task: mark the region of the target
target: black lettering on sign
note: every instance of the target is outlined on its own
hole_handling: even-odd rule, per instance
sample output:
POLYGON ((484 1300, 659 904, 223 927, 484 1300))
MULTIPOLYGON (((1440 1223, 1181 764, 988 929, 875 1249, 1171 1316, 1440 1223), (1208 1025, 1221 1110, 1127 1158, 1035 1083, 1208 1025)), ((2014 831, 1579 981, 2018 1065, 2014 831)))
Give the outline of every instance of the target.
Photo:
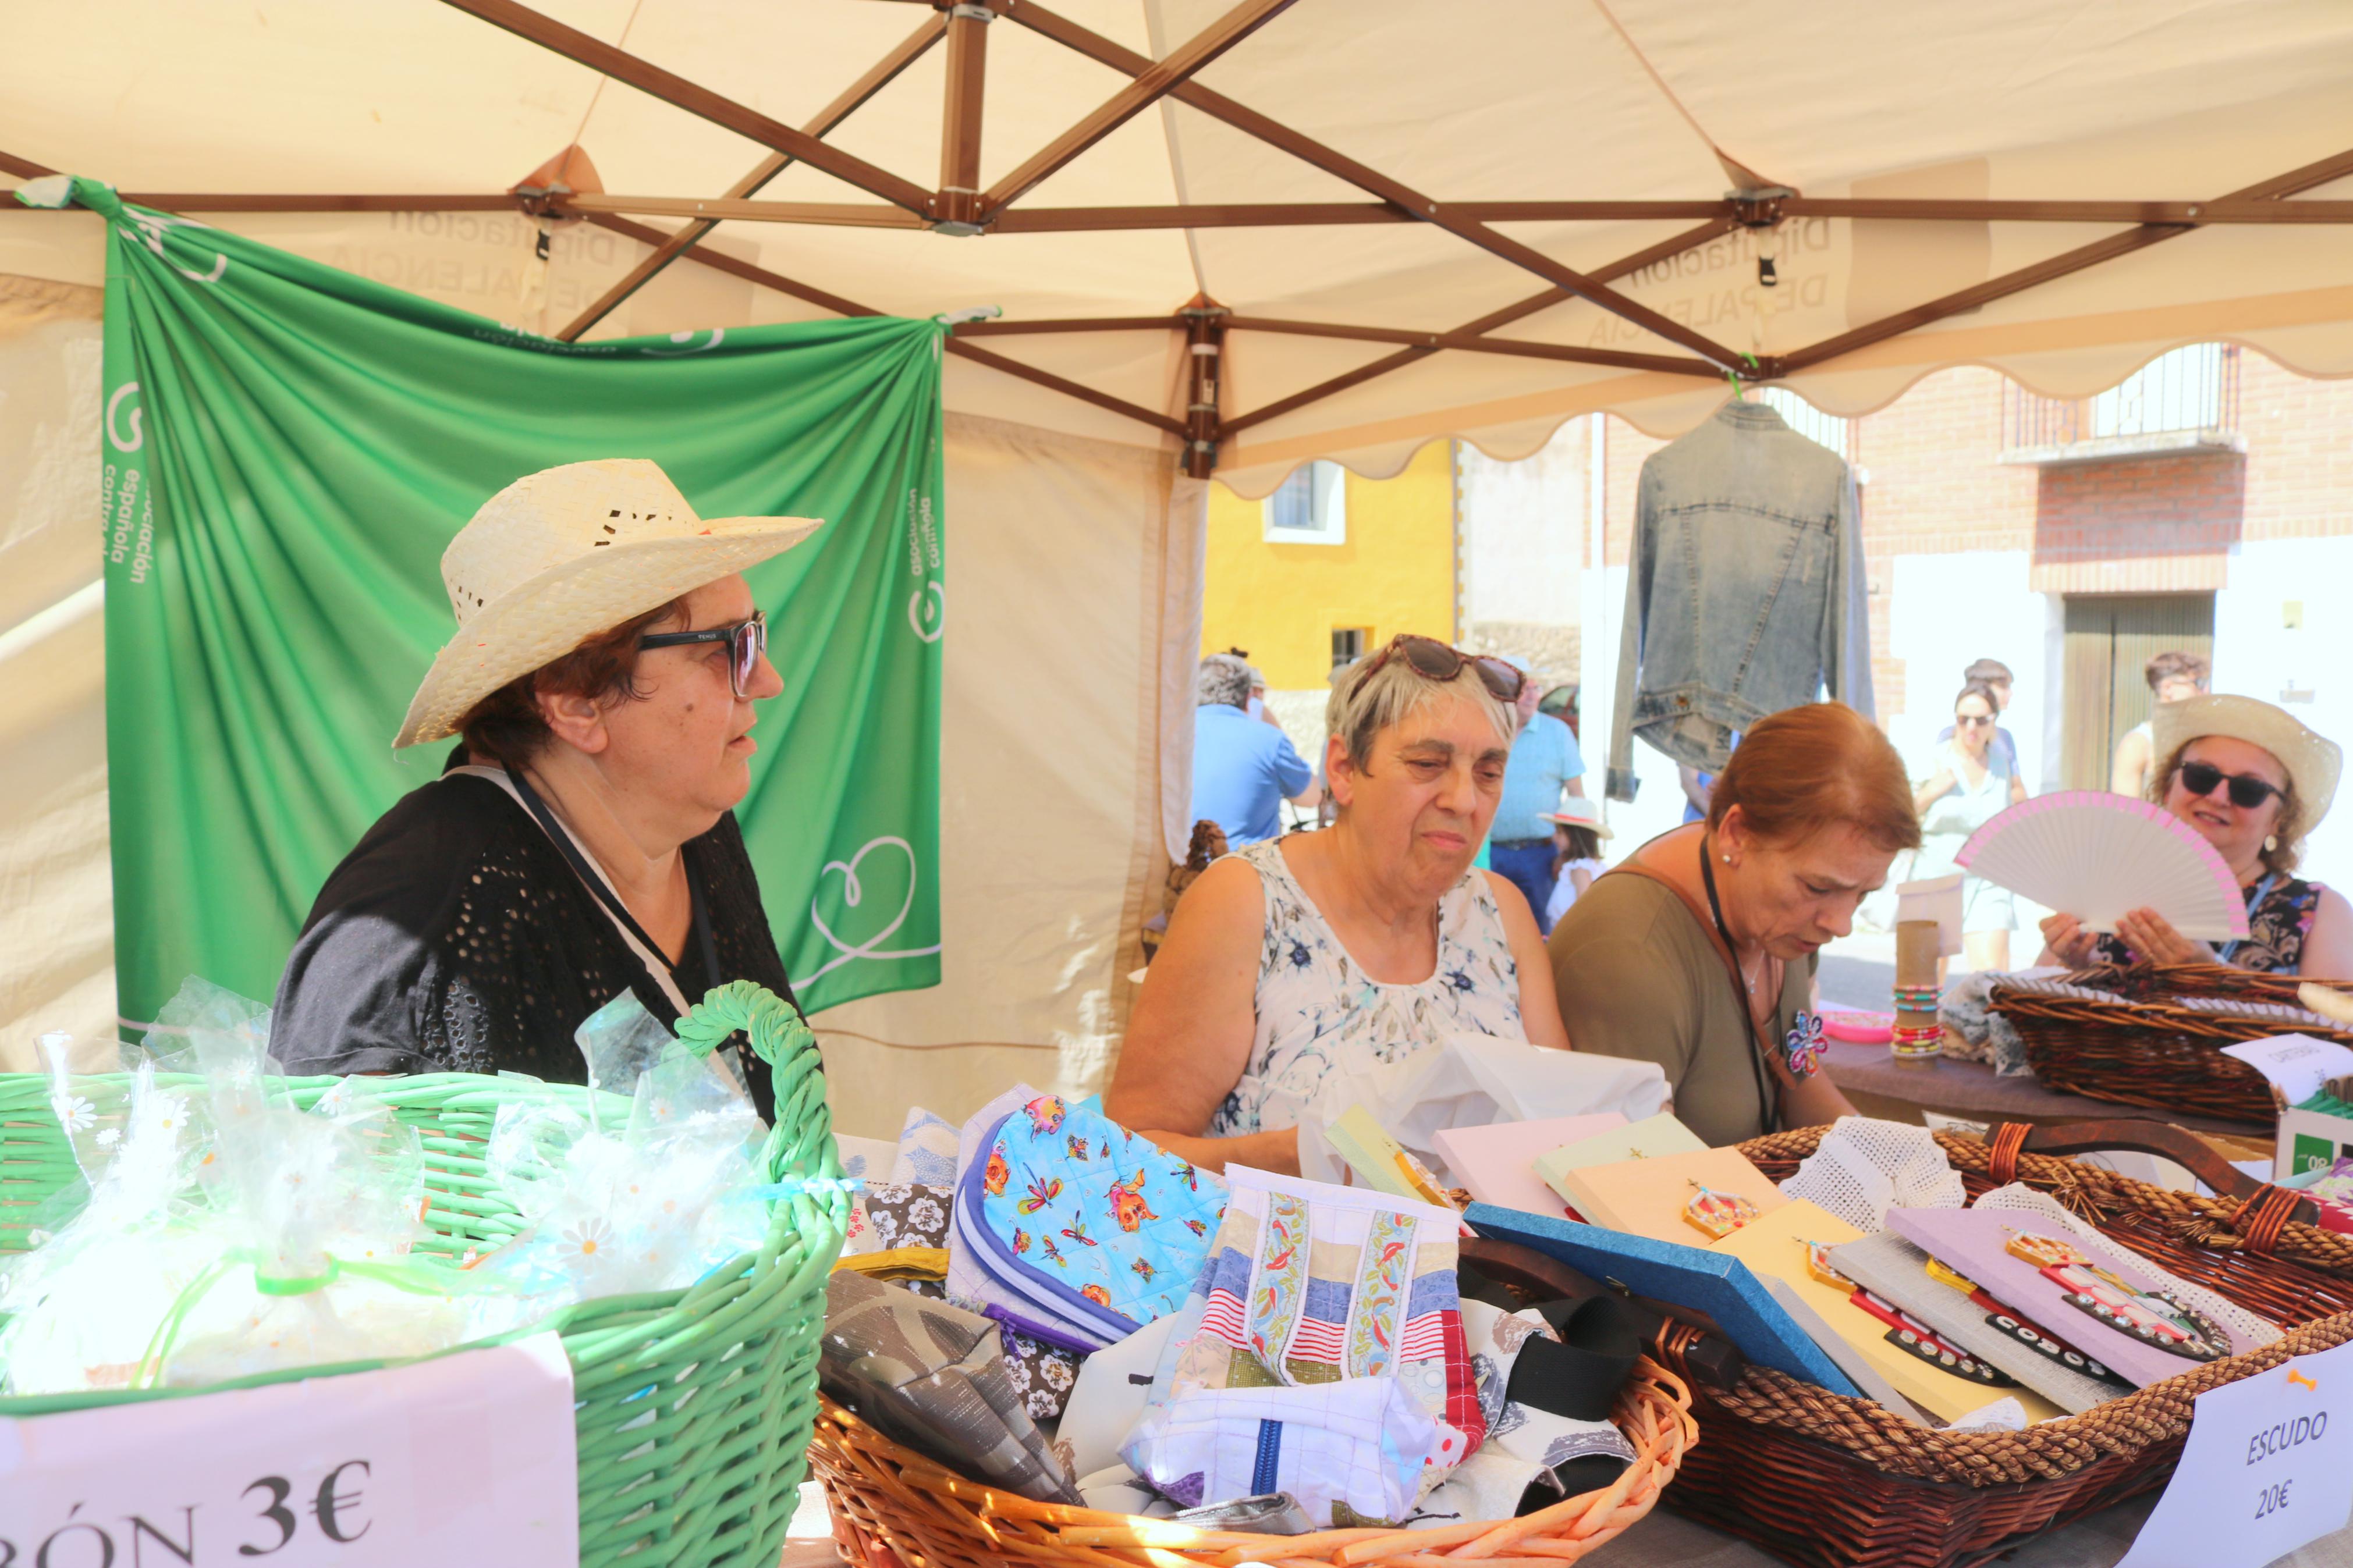
POLYGON ((364 1477, 372 1474, 371 1463, 362 1458, 343 1462, 326 1474, 317 1491, 312 1510, 322 1532, 337 1543, 349 1543, 365 1535, 373 1521, 363 1521, 356 1530, 343 1532, 349 1521, 343 1512, 358 1508, 361 1496, 356 1485, 348 1494, 337 1490, 344 1472, 355 1469, 364 1477))
POLYGON ((241 1496, 249 1498, 254 1491, 267 1489, 270 1494, 270 1502, 256 1516, 277 1525, 280 1532, 278 1541, 266 1546, 240 1543, 238 1555, 251 1557, 269 1555, 282 1548, 292 1540, 298 1521, 296 1516, 284 1506, 291 1489, 291 1484, 282 1477, 267 1476, 247 1487, 241 1496))
POLYGON ((151 1537, 162 1547, 185 1563, 194 1564, 195 1546, 193 1519, 195 1505, 184 1506, 185 1543, 174 1541, 142 1516, 132 1515, 128 1521, 131 1527, 133 1568, 144 1568, 143 1538, 151 1537))

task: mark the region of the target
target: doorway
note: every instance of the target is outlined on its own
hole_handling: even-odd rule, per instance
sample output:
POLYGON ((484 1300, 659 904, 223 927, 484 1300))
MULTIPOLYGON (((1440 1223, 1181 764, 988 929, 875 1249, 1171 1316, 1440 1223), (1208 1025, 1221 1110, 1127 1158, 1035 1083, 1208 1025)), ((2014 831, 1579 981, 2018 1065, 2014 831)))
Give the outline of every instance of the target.
POLYGON ((2154 702, 2144 674, 2146 661, 2161 652, 2178 649, 2212 658, 2215 596, 2210 593, 2067 595, 2064 601, 2062 773, 2063 788, 2105 790, 2115 747, 2124 735, 2149 717, 2154 702))

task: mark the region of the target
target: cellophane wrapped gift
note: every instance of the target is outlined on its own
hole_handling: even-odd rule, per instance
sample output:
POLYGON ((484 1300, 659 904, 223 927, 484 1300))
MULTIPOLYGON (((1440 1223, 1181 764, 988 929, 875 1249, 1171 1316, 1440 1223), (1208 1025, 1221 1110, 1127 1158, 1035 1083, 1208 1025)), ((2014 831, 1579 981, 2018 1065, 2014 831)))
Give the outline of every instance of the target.
POLYGON ((423 1226, 423 1162, 417 1137, 357 1083, 346 1083, 307 1111, 294 1109, 267 1053, 267 1012, 216 987, 192 981, 159 1019, 164 1050, 123 1049, 127 1081, 73 1075, 64 1046, 53 1049, 53 1103, 81 1171, 89 1197, 69 1222, 9 1263, 3 1290, 9 1321, 0 1343, 9 1392, 24 1394, 138 1386, 195 1386, 287 1366, 422 1355, 457 1342, 465 1326, 457 1272, 410 1255, 423 1226))
POLYGON ((781 1194, 761 1184, 756 1158, 767 1130, 722 1059, 676 1041, 625 991, 578 1032, 592 1084, 608 1091, 592 1097, 586 1116, 559 1103, 522 1097, 501 1107, 485 1159, 491 1179, 514 1200, 529 1228, 469 1270, 507 1288, 475 1299, 474 1331, 496 1332, 582 1300, 682 1288, 760 1245, 766 1229, 766 1200, 781 1194))

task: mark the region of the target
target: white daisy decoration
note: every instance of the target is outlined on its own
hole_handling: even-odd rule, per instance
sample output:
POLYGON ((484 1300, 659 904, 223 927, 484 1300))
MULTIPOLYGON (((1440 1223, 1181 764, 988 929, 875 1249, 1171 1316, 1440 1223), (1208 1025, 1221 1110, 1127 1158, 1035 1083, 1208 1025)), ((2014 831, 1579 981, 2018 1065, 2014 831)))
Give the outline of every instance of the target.
POLYGON ((111 1148, 120 1142, 122 1134, 119 1128, 110 1127, 100 1131, 95 1135, 95 1142, 101 1147, 111 1148))
POLYGON ((51 1097, 52 1108, 63 1131, 70 1134, 90 1129, 95 1123, 95 1109, 88 1098, 58 1092, 51 1097))
POLYGON ((566 1227, 563 1233, 565 1238, 582 1257, 592 1257, 609 1245, 611 1237, 610 1226, 604 1219, 591 1216, 566 1227))

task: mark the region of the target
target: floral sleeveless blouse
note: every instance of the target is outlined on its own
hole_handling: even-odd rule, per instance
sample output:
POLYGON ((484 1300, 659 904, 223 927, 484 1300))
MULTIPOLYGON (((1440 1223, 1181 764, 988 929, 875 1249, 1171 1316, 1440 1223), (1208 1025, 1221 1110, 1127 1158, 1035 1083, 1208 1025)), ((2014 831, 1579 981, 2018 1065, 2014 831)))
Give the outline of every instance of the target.
MULTIPOLYGON (((2284 973, 2299 973, 2304 945, 2316 914, 2323 885, 2284 875, 2267 878, 2246 889, 2250 935, 2234 942, 2214 943, 2226 963, 2252 971, 2284 973)), ((2097 962, 2121 963, 2136 963, 2137 957, 2117 936, 2103 935, 2096 944, 2097 962)))
POLYGON ((1295 1124, 1335 1068, 1396 1062, 1433 1047, 1448 1034, 1470 1033, 1524 1039, 1516 966, 1491 887, 1475 867, 1439 900, 1438 963, 1430 978, 1417 984, 1380 984, 1365 976, 1293 875, 1275 838, 1237 852, 1259 872, 1266 914, 1255 994, 1256 1030, 1243 1074, 1211 1121, 1208 1136, 1232 1136, 1295 1124))

